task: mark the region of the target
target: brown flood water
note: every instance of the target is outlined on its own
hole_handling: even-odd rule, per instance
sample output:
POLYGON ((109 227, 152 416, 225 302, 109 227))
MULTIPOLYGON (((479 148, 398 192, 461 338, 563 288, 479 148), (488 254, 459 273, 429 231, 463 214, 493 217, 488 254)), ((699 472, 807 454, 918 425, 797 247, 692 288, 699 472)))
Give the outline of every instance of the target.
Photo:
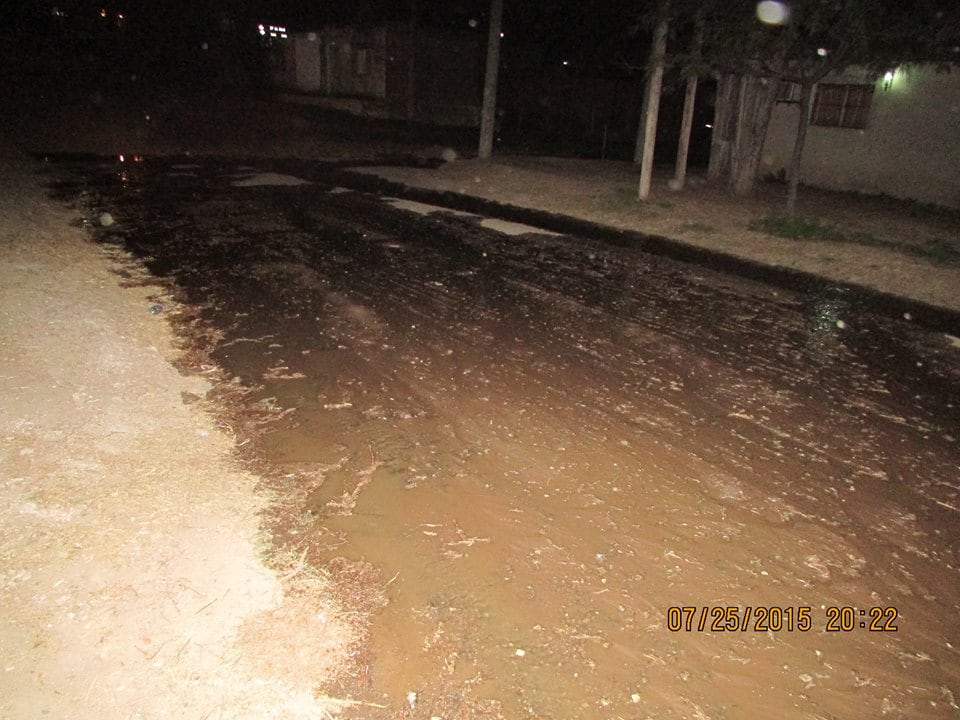
MULTIPOLYGON (((960 352, 955 339, 872 315, 841 291, 804 296, 568 236, 499 234, 462 217, 411 214, 362 195, 313 189, 232 189, 177 198, 179 218, 193 218, 178 240, 145 240, 137 250, 159 261, 225 334, 214 357, 250 389, 250 403, 285 411, 260 441, 260 452, 290 483, 289 543, 322 547, 324 557, 363 560, 378 569, 389 603, 374 621, 368 672, 350 690, 373 705, 350 710, 350 717, 483 718, 956 718, 960 709, 960 651, 957 541, 960 536, 960 410, 957 405, 960 352)), ((148 219, 157 213, 140 195, 127 212, 148 219)))

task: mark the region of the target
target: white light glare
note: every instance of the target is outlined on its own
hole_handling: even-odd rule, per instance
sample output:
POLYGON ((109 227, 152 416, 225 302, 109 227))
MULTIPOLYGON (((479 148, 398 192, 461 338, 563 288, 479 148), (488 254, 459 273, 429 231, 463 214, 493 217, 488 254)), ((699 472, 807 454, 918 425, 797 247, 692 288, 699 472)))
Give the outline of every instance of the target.
POLYGON ((563 62, 562 60, 562 65, 565 66, 569 66, 570 64, 570 62, 566 60, 564 60, 563 62))
POLYGON ((818 48, 817 53, 817 55, 821 57, 825 57, 828 55, 829 51, 825 48, 818 48))
POLYGON ((789 7, 786 3, 775 0, 763 0, 756 5, 756 13, 759 20, 765 24, 774 25, 783 25, 787 23, 790 17, 790 11, 789 7))
POLYGON ((894 77, 894 72, 892 71, 886 71, 883 77, 884 81, 888 83, 892 82, 892 81, 894 77))

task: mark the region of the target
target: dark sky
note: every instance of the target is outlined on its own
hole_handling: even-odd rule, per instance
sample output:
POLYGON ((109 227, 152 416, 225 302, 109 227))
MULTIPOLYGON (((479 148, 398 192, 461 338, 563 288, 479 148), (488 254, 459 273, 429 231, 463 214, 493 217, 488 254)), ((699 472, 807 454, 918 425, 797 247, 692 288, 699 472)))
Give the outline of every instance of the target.
MULTIPOLYGON (((56 9, 75 22, 82 18, 93 18, 103 7, 111 16, 121 12, 132 22, 148 17, 154 22, 162 19, 174 32, 179 28, 213 21, 224 12, 245 23, 253 22, 284 23, 294 30, 314 29, 325 23, 358 23, 373 24, 409 21, 412 6, 416 5, 418 21, 423 25, 458 30, 483 32, 490 6, 490 0, 275 0, 19 0, 5 15, 34 23, 48 21, 56 9)), ((621 0, 505 0, 505 30, 523 40, 542 41, 576 36, 597 37, 619 34, 636 18, 648 3, 643 0, 628 3, 621 0)))
MULTIPOLYGON (((330 3, 299 0, 281 0, 281 2, 260 2, 252 6, 267 14, 276 13, 292 24, 306 24, 328 21, 341 22, 359 22, 407 21, 415 4, 419 22, 426 25, 466 30, 471 28, 470 21, 486 22, 490 7, 490 0, 355 0, 351 2, 330 3)), ((620 0, 504 0, 506 27, 529 37, 569 34, 574 31, 590 33, 601 31, 616 32, 623 28, 624 20, 635 18, 647 3, 642 0, 627 3, 620 0)))
MULTIPOLYGON (((491 0, 230 0, 20 0, 19 11, 7 16, 6 33, 49 38, 49 42, 65 47, 80 46, 99 51, 112 43, 125 45, 128 55, 138 48, 144 53, 183 53, 208 41, 213 45, 230 33, 243 44, 257 42, 256 23, 285 25, 290 32, 314 30, 331 23, 376 25, 409 21, 411 9, 415 2, 418 25, 485 36, 491 0)), ((550 64, 568 60, 570 73, 608 72, 610 67, 622 66, 625 53, 635 52, 646 44, 636 31, 638 18, 647 4, 644 0, 504 0, 504 55, 514 50, 532 48, 550 64)))
MULTIPOLYGON (((648 3, 643 0, 628 2, 621 0, 504 0, 504 29, 506 46, 536 46, 550 56, 579 59, 580 65, 592 64, 617 62, 623 54, 623 48, 638 47, 636 34, 639 17, 648 3)), ((280 2, 263 2, 256 6, 263 15, 263 22, 284 22, 293 30, 309 30, 329 22, 349 24, 357 23, 408 22, 413 2, 416 6, 418 23, 425 26, 485 35, 490 7, 490 0, 363 0, 339 3, 307 2, 300 0, 280 0, 280 2)))

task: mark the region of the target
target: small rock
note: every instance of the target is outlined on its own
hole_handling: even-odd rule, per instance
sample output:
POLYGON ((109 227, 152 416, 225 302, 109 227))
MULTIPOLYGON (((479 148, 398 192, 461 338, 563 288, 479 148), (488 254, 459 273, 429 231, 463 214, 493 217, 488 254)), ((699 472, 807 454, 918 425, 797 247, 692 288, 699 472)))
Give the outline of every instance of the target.
POLYGON ((149 312, 153 315, 157 315, 163 312, 165 308, 162 304, 154 304, 149 307, 149 312))

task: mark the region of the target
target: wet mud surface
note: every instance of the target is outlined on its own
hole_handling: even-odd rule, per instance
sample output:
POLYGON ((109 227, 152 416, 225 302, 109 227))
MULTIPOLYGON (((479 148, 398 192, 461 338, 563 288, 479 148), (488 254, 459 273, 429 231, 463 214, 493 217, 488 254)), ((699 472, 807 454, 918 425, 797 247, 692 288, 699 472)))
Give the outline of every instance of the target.
POLYGON ((418 212, 338 185, 330 167, 291 168, 309 184, 258 184, 290 182, 281 165, 249 167, 210 161, 72 160, 57 164, 58 196, 81 203, 103 242, 123 242, 189 306, 210 340, 209 352, 241 397, 244 449, 267 469, 275 505, 264 521, 280 547, 319 563, 368 562, 388 602, 376 613, 366 665, 347 691, 371 704, 348 710, 349 717, 538 718, 954 718, 960 709, 960 445, 960 340, 870 311, 869 302, 842 289, 794 292, 579 236, 499 232, 464 214, 418 212))

